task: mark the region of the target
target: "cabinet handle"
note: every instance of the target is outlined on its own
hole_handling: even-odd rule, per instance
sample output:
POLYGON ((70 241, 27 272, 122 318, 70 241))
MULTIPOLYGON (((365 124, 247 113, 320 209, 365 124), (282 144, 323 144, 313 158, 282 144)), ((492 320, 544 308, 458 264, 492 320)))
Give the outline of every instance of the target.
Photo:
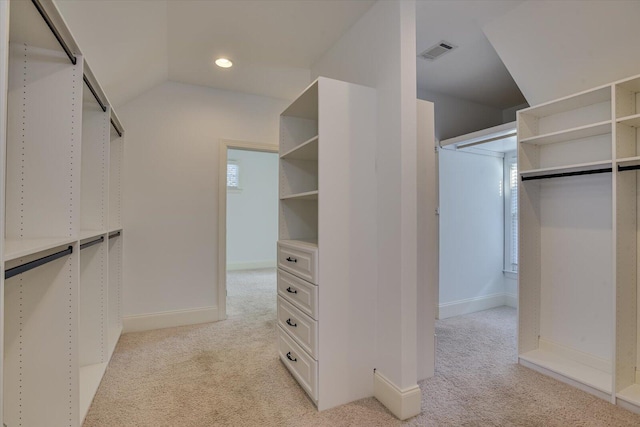
POLYGON ((289 262, 297 263, 297 259, 289 257, 285 260, 289 262))
POLYGON ((291 356, 291 352, 288 352, 286 355, 286 356, 290 361, 297 362, 297 358, 292 358, 291 356))
POLYGON ((289 326, 296 327, 297 327, 297 323, 291 323, 291 318, 290 318, 289 319, 288 318, 286 322, 289 326))
POLYGON ((291 287, 289 287, 285 290, 290 293, 297 294, 297 290, 293 289, 292 291, 291 287))

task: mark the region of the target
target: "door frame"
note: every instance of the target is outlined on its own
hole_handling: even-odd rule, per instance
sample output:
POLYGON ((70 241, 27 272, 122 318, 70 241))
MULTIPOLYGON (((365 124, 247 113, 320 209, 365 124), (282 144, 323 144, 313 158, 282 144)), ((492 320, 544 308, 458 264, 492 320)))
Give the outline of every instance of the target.
POLYGON ((219 145, 219 171, 218 194, 218 287, 217 296, 218 316, 219 320, 223 320, 227 318, 226 310, 227 288, 227 270, 226 266, 227 254, 227 184, 226 176, 228 156, 227 154, 229 149, 274 153, 279 153, 279 146, 275 144, 260 143, 225 139, 221 139, 219 145))

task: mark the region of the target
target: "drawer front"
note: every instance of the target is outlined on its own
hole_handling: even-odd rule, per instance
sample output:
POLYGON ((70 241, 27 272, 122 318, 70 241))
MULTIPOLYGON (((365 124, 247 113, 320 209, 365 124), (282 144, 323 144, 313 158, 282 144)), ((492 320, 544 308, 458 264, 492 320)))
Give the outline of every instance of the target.
POLYGON ((318 285, 317 270, 317 248, 298 247, 286 244, 278 243, 278 267, 279 267, 303 279, 318 285))
POLYGON ((317 360, 317 356, 316 352, 317 346, 317 322, 297 309, 283 298, 279 296, 277 309, 278 315, 278 322, 281 328, 289 333, 297 342, 301 347, 317 360))
POLYGON ((312 318, 317 320, 318 302, 318 287, 282 270, 278 270, 278 293, 297 308, 312 318))
POLYGON ((315 401, 317 401, 317 377, 318 373, 317 362, 312 358, 291 339, 288 334, 278 327, 278 344, 279 354, 282 361, 296 379, 301 386, 310 396, 315 401))

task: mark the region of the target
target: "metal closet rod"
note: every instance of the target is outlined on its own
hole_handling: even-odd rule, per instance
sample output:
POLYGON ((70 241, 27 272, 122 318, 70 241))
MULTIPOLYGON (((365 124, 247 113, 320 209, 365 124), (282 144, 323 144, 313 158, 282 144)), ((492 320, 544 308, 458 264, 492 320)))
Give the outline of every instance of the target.
POLYGON ((112 118, 111 121, 110 119, 111 124, 115 130, 119 137, 122 137, 122 132, 114 122, 112 118))
MULTIPOLYGON (((72 52, 54 25, 51 19, 44 9, 39 0, 32 0, 32 2, 47 25, 73 65, 77 65, 77 57, 72 52)), ((94 88, 84 74, 83 79, 86 84, 104 112, 106 112, 106 107, 105 102, 101 100, 94 88)), ((111 124, 114 128, 119 136, 122 137, 122 132, 111 118, 111 124)))
POLYGON ((623 166, 619 165, 618 166, 618 171, 620 172, 627 171, 640 170, 640 165, 623 166))
POLYGON ((112 239, 121 235, 121 232, 119 231, 109 235, 109 239, 112 239))
POLYGON ((77 61, 76 56, 72 53, 70 49, 54 25, 50 18, 44 9, 39 0, 32 0, 32 2, 40 14, 55 37, 69 58, 73 65, 76 65, 77 61))
POLYGON ((611 173, 613 168, 603 168, 599 169, 590 170, 569 172, 549 174, 528 177, 524 176, 521 177, 522 181, 536 180, 553 178, 564 177, 585 175, 605 173, 611 173))
POLYGON ((12 268, 5 271, 5 280, 33 269, 40 266, 58 259, 73 253, 73 248, 74 247, 70 246, 66 249, 55 253, 33 261, 12 268))
POLYGON ((98 95, 88 78, 83 73, 83 80, 89 89, 100 106, 103 112, 106 112, 107 109, 105 105, 101 99, 98 95))
POLYGON ((80 250, 82 250, 88 247, 104 242, 104 236, 101 236, 101 237, 94 240, 80 245, 80 250))

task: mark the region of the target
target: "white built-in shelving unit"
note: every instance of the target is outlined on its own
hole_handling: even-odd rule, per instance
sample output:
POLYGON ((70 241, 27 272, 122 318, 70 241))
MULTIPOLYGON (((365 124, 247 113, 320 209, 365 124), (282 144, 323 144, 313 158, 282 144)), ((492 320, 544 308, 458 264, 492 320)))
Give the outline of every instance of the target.
POLYGON ((375 323, 374 315, 376 272, 372 267, 376 260, 375 184, 375 141, 376 93, 374 89, 320 77, 306 89, 280 116, 278 283, 278 349, 281 360, 320 410, 373 395, 375 323))
POLYGON ((612 402, 640 413, 640 349, 638 303, 639 232, 638 205, 640 198, 637 169, 640 165, 640 76, 628 79, 518 112, 520 191, 519 359, 520 363, 564 381, 612 402))
POLYGON ((5 47, 9 50, 8 66, 6 160, 2 164, 6 183, 4 236, 4 262, 2 319, 4 323, 3 356, 2 421, 8 426, 81 426, 122 329, 121 309, 122 255, 120 176, 123 151, 122 127, 54 3, 49 0, 11 1, 10 5, 10 34, 5 47))

